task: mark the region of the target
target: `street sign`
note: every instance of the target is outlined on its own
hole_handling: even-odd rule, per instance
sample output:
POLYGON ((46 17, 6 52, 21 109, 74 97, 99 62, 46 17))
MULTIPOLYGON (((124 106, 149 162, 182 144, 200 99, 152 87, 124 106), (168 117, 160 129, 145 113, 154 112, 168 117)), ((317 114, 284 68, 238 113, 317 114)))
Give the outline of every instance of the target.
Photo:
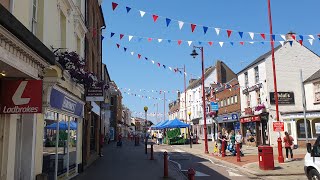
POLYGON ((211 102, 210 105, 211 103, 211 107, 212 111, 218 111, 219 107, 217 102, 211 102))
POLYGON ((273 131, 279 132, 284 131, 284 122, 273 122, 273 131))

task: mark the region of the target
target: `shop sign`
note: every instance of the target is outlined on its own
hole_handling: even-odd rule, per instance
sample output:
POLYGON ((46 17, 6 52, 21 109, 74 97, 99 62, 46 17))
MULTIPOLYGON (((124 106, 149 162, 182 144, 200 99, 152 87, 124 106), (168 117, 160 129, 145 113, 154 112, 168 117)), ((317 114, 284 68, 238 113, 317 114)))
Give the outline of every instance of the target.
POLYGON ((77 116, 82 116, 83 104, 75 100, 56 89, 54 88, 52 88, 50 98, 50 105, 53 109, 54 108, 73 114, 77 116))
POLYGON ((248 93, 259 89, 262 88, 262 83, 260 83, 253 86, 249 87, 248 87, 241 92, 244 94, 248 94, 248 93))
POLYGON ((212 111, 218 111, 219 108, 218 103, 219 102, 211 102, 210 105, 211 103, 211 107, 212 111))
POLYGON ((281 132, 284 131, 284 122, 273 122, 273 131, 277 132, 281 132))
MULTIPOLYGON (((294 93, 295 92, 278 92, 278 104, 295 104, 294 93)), ((271 104, 275 104, 275 101, 274 92, 270 92, 270 102, 271 104)))
POLYGON ((245 108, 245 115, 253 115, 253 111, 252 108, 245 108))
POLYGON ((236 113, 232 113, 234 114, 230 114, 223 116, 221 116, 217 117, 218 124, 219 123, 229 122, 238 121, 238 114, 236 113))
POLYGON ((42 113, 42 80, 2 80, 1 82, 0 95, 1 99, 0 104, 0 114, 19 114, 42 113))
POLYGON ((242 123, 253 122, 259 122, 260 120, 260 116, 252 116, 250 117, 246 117, 240 118, 240 122, 242 123))
POLYGON ((86 91, 86 101, 104 101, 103 87, 102 85, 100 86, 93 86, 89 87, 86 91))
POLYGON ((315 123, 315 126, 316 134, 320 134, 320 123, 315 123))

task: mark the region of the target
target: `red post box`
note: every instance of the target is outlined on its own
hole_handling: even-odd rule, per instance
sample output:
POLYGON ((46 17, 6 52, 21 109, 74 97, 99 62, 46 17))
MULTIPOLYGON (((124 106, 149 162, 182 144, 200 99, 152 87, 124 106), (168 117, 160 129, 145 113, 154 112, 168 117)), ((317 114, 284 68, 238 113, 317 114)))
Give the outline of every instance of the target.
POLYGON ((259 146, 258 149, 259 166, 259 168, 262 170, 274 170, 274 163, 273 148, 270 146, 259 146))

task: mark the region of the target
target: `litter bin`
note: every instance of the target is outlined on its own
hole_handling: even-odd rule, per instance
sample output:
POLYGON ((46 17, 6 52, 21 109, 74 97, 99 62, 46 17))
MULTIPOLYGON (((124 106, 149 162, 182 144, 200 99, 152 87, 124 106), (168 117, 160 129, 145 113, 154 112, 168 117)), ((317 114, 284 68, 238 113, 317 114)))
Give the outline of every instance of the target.
POLYGON ((259 168, 262 170, 274 170, 274 163, 273 148, 270 146, 259 146, 258 148, 259 164, 259 168))

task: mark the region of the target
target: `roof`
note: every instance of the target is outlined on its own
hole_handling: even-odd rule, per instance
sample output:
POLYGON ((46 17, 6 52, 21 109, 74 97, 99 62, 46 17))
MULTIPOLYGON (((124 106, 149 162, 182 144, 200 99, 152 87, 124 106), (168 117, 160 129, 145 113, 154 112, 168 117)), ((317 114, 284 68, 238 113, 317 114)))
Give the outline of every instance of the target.
POLYGON ((53 65, 55 64, 55 56, 53 52, 48 48, 31 32, 17 19, 3 6, 0 3, 0 24, 25 44, 29 47, 46 61, 50 64, 53 65))
MULTIPOLYGON (((198 86, 202 83, 202 78, 200 78, 194 81, 188 85, 187 90, 190 89, 191 89, 198 86)), ((212 73, 215 68, 215 66, 209 66, 211 67, 207 68, 204 74, 205 79, 212 73)))
MULTIPOLYGON (((261 62, 262 61, 263 61, 268 58, 271 54, 271 50, 266 53, 259 57, 251 63, 244 68, 245 69, 240 70, 237 74, 238 75, 243 72, 250 68, 251 67, 261 62)), ((282 47, 280 44, 279 47, 278 45, 275 49, 274 47, 274 51, 276 51, 282 47)))
POLYGON ((309 82, 315 80, 320 79, 320 69, 312 75, 307 79, 303 82, 309 82))

